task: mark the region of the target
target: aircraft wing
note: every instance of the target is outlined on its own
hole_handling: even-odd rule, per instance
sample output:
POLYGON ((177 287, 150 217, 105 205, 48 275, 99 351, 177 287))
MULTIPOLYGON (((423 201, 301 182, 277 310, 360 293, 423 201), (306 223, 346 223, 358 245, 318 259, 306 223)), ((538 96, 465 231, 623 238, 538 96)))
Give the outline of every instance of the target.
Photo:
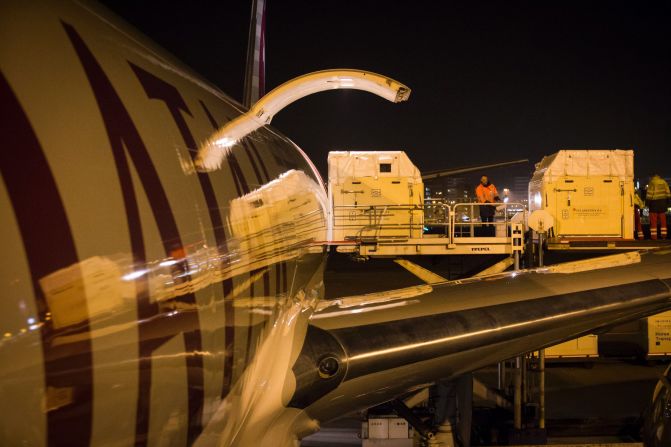
POLYGON ((504 167, 527 163, 530 161, 527 159, 516 160, 504 162, 484 164, 472 166, 447 169, 423 172, 422 179, 426 181, 427 180, 444 177, 459 175, 477 171, 482 171, 486 169, 491 169, 504 167))
POLYGON ((567 264, 563 266, 491 275, 478 278, 427 285, 402 290, 399 295, 392 292, 340 299, 324 305, 311 318, 305 343, 293 367, 296 383, 289 406, 305 410, 312 417, 324 422, 351 411, 370 407, 427 385, 438 379, 448 379, 515 356, 586 334, 607 326, 657 313, 671 308, 671 251, 626 255, 624 262, 595 261, 567 264))

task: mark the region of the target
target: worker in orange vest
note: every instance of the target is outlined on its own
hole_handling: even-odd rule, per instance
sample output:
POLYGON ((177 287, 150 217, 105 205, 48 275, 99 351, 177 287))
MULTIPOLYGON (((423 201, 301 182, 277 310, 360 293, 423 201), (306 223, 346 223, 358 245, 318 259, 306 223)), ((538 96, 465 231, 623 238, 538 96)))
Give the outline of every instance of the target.
MULTIPOLYGON (((488 182, 488 176, 482 176, 480 182, 475 191, 478 203, 485 204, 489 203, 493 204, 500 201, 497 190, 494 184, 488 182)), ((485 205, 480 207, 480 212, 481 222, 493 222, 496 209, 494 205, 485 205)), ((485 235, 490 236, 494 236, 495 234, 494 227, 491 225, 485 225, 485 235)))

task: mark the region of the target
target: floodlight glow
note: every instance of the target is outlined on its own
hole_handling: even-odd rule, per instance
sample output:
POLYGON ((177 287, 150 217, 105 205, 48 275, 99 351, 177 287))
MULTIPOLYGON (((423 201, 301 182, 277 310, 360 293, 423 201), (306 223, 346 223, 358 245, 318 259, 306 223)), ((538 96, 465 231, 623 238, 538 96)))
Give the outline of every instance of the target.
POLYGON ((235 143, 237 141, 229 137, 224 137, 222 138, 217 140, 212 143, 218 147, 225 148, 232 147, 235 143))
POLYGON ((306 96, 323 91, 337 89, 353 89, 367 91, 395 103, 405 101, 409 98, 410 90, 407 86, 387 77, 374 73, 361 70, 340 69, 314 72, 293 79, 279 86, 260 99, 251 107, 249 111, 229 122, 217 131, 201 146, 195 163, 198 168, 204 170, 215 170, 219 168, 228 150, 244 137, 262 126, 270 123, 274 115, 288 105, 306 96))
POLYGON ((540 207, 542 203, 542 201, 541 194, 537 192, 534 196, 533 201, 534 199, 534 204, 538 207, 540 207))
POLYGON ((142 270, 134 271, 132 272, 122 276, 122 280, 127 281, 132 281, 148 273, 148 270, 144 269, 140 269, 142 270))

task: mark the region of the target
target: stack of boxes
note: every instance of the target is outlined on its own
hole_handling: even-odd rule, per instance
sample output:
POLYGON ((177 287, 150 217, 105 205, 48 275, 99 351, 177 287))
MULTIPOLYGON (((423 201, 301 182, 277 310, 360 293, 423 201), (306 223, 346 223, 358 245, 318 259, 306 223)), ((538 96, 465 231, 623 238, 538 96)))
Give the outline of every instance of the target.
POLYGON ((395 417, 379 417, 371 418, 362 424, 362 447, 370 447, 374 446, 389 447, 413 447, 412 431, 406 419, 395 417))

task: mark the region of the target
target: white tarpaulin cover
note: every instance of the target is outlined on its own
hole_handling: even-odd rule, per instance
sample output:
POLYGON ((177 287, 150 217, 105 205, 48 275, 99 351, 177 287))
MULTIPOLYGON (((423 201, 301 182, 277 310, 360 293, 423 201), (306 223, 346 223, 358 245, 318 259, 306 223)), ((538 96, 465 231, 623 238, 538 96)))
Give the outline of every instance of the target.
POLYGON ((347 178, 356 177, 409 177, 413 179, 418 183, 422 183, 420 170, 412 163, 407 155, 402 151, 330 151, 328 157, 329 183, 334 184, 339 184, 347 178), (390 172, 380 172, 380 164, 391 164, 390 172))
POLYGON ((634 150, 561 150, 557 153, 544 157, 536 166, 534 177, 541 175, 545 177, 547 181, 553 181, 552 177, 571 176, 610 176, 617 177, 621 180, 632 180, 634 173, 634 150))

